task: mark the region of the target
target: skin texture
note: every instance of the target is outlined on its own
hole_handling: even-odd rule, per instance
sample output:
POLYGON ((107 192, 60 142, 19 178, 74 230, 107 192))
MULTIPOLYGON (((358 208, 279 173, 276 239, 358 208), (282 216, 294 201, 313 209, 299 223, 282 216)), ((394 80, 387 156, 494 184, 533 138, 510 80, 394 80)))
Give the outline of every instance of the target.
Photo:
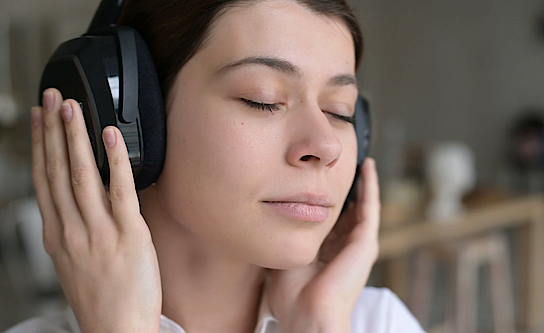
POLYGON ((373 160, 368 158, 363 168, 358 198, 339 219, 340 212, 354 176, 357 153, 354 126, 333 115, 352 116, 358 89, 353 81, 355 64, 353 41, 342 20, 315 14, 293 1, 270 1, 229 9, 214 23, 208 40, 178 74, 167 103, 167 152, 164 170, 156 184, 136 195, 121 135, 117 129, 106 128, 116 134, 116 145, 107 148, 112 172, 112 186, 105 190, 101 185, 79 107, 75 101, 67 101, 61 108, 62 96, 54 89, 47 89, 43 108, 33 108, 33 178, 43 218, 46 249, 52 257, 66 294, 83 332, 157 332, 160 312, 179 323, 187 332, 254 332, 259 301, 265 296, 283 332, 349 332, 349 317, 377 255, 377 237, 380 204, 377 176, 373 160), (328 198, 327 218, 319 221, 306 221, 279 213, 266 202, 287 200, 301 193, 319 194, 328 198), (245 100, 276 105, 272 111, 251 107, 245 100), (232 65, 248 58, 261 58, 258 64, 232 65))
POLYGON ((266 2, 260 5, 232 9, 216 21, 210 40, 183 68, 176 79, 168 107, 166 163, 160 178, 151 192, 157 196, 171 218, 198 234, 218 244, 238 257, 258 265, 273 268, 291 268, 307 264, 312 261, 321 243, 337 219, 354 177, 356 164, 356 140, 354 127, 323 112, 328 109, 351 117, 357 96, 356 85, 328 86, 327 82, 334 76, 344 74, 354 75, 354 48, 349 32, 339 20, 316 16, 302 7, 284 2, 266 2), (322 193, 330 196, 333 204, 327 220, 322 223, 299 222, 278 216, 264 206, 261 201, 286 197, 301 192, 322 193), (242 66, 216 74, 224 66, 248 57, 278 57, 299 67, 302 77, 281 72, 263 65, 242 66), (283 103, 279 110, 270 112, 250 108, 241 98, 267 103, 283 103), (327 45, 331 52, 323 52, 323 45, 327 45), (302 156, 312 156, 306 161, 301 160, 302 156))

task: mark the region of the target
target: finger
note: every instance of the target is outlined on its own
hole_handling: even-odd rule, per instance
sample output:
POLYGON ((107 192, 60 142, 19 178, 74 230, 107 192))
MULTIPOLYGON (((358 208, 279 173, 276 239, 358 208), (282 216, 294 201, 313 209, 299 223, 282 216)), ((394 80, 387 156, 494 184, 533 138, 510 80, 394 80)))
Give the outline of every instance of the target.
POLYGON ((88 224, 92 221, 98 220, 89 218, 106 211, 109 207, 109 203, 96 163, 80 105, 75 100, 71 99, 65 101, 61 106, 61 111, 64 121, 66 132, 67 143, 70 166, 71 182, 77 204, 83 216, 84 222, 88 224))
POLYGON ((363 178, 358 185, 359 187, 357 202, 357 218, 359 222, 367 224, 367 227, 377 234, 379 226, 381 205, 380 201, 379 182, 374 159, 368 157, 362 167, 363 178))
POLYGON ((61 231, 61 227, 55 205, 51 197, 50 192, 45 163, 45 158, 43 134, 43 109, 38 106, 32 108, 31 112, 32 160, 32 178, 36 196, 43 221, 44 235, 44 242, 46 249, 50 249, 49 245, 57 242, 60 236, 61 231))
POLYGON ((357 224, 349 235, 348 240, 345 245, 337 255, 327 265, 318 278, 322 281, 342 281, 342 285, 351 287, 345 288, 344 291, 349 294, 355 289, 364 287, 378 254, 378 240, 379 218, 380 207, 378 177, 375 166, 375 161, 371 158, 367 158, 361 169, 363 177, 359 180, 356 204, 355 204, 357 224))
POLYGON ((105 145, 109 163, 110 171, 110 184, 109 189, 113 215, 121 228, 126 228, 131 226, 126 224, 135 219, 139 214, 139 206, 130 160, 129 160, 127 148, 121 133, 115 126, 107 126, 103 132, 103 138, 105 145))
POLYGON ((47 176, 49 183, 50 192, 58 212, 61 222, 68 221, 74 223, 81 222, 79 209, 75 200, 70 179, 70 175, 69 160, 64 126, 61 118, 60 111, 62 100, 62 96, 58 90, 50 88, 44 92, 44 130, 45 152, 45 159, 47 176))

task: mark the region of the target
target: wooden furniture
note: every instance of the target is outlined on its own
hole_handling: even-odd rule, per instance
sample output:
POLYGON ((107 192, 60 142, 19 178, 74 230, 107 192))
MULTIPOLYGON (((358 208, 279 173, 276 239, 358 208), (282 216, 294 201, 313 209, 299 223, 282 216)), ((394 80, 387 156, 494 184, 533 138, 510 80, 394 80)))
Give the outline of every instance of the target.
POLYGON ((512 272, 510 268, 509 241, 503 233, 494 233, 467 240, 452 242, 441 245, 429 246, 418 252, 415 268, 413 288, 410 303, 413 313, 424 327, 428 325, 434 290, 436 286, 437 263, 447 263, 449 276, 441 285, 447 292, 446 313, 443 327, 448 327, 450 332, 463 333, 476 333, 478 325, 478 307, 479 267, 486 265, 490 267, 489 279, 485 282, 490 286, 491 294, 491 305, 494 333, 514 333, 514 309, 513 288, 511 276, 512 272))
POLYGON ((520 277, 524 283, 516 289, 518 297, 521 301, 522 307, 518 321, 518 326, 524 329, 537 332, 544 331, 544 195, 535 195, 510 200, 480 208, 471 210, 466 214, 448 223, 442 223, 430 221, 417 222, 382 231, 380 235, 380 255, 378 261, 385 265, 385 285, 393 290, 402 299, 406 302, 409 294, 409 263, 406 258, 415 250, 426 245, 472 238, 476 236, 488 234, 500 230, 511 229, 516 232, 514 245, 517 254, 516 259, 519 263, 521 268, 520 277))

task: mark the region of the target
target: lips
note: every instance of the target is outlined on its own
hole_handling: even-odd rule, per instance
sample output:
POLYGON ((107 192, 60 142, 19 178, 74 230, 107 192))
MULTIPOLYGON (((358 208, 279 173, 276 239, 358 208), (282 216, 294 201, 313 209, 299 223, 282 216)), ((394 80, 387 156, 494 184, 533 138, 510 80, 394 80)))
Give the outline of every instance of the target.
POLYGON ((333 206, 333 201, 327 196, 314 194, 305 193, 291 196, 287 196, 277 199, 262 201, 265 205, 273 210, 277 213, 292 219, 311 222, 323 222, 329 217, 329 208, 333 206))

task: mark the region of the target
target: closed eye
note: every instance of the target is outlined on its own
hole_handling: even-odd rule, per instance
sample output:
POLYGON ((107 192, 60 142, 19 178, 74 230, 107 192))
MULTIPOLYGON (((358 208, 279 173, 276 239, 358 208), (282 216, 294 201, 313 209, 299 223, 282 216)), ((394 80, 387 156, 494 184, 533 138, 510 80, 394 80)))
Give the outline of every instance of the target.
POLYGON ((335 113, 329 112, 324 111, 324 112, 329 114, 335 118, 341 120, 348 122, 352 124, 355 124, 355 116, 351 117, 343 116, 335 113))
POLYGON ((271 112, 280 110, 280 104, 277 103, 271 104, 259 102, 254 101, 243 98, 240 99, 252 108, 258 109, 264 111, 269 111, 271 112))
MULTIPOLYGON (((264 111, 268 111, 272 113, 273 115, 273 111, 277 111, 281 109, 281 104, 277 103, 273 103, 273 104, 258 102, 250 100, 244 98, 240 98, 241 100, 242 101, 252 108, 264 111)), ((344 116, 331 112, 324 111, 324 113, 330 114, 332 116, 337 119, 353 124, 355 124, 355 117, 350 117, 344 116)))

